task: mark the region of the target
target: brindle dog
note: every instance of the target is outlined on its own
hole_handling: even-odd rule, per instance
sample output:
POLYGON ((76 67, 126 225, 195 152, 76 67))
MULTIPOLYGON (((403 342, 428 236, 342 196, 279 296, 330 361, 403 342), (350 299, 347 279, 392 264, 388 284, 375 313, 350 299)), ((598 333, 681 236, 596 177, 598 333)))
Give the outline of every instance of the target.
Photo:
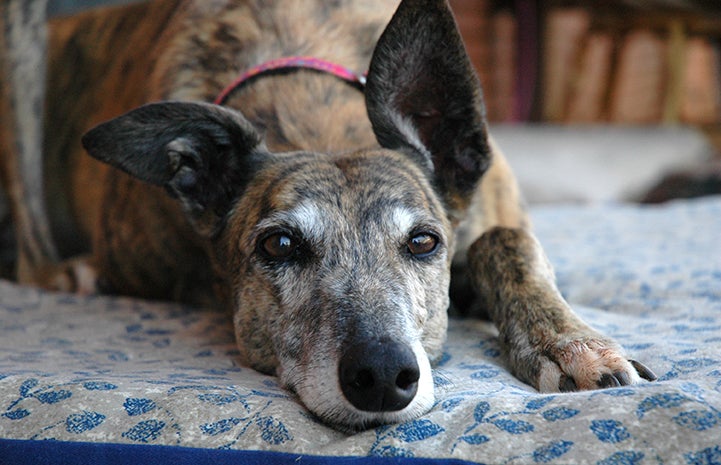
POLYGON ((619 345, 590 328, 573 313, 556 288, 552 270, 529 226, 514 179, 501 153, 487 135, 480 85, 467 56, 452 15, 444 0, 404 0, 396 10, 385 1, 263 0, 162 0, 118 9, 93 12, 51 24, 47 141, 49 209, 57 242, 66 256, 84 250, 80 237, 92 242, 92 257, 35 273, 47 284, 83 291, 101 290, 147 297, 218 303, 231 309, 242 363, 278 377, 318 418, 346 431, 413 418, 428 410, 434 403, 431 363, 440 355, 446 332, 451 274, 461 309, 484 309, 497 325, 510 368, 519 378, 542 391, 567 391, 635 384, 655 376, 641 364, 627 359, 619 345), (368 72, 364 94, 331 75, 302 70, 260 77, 230 96, 224 106, 208 104, 240 72, 272 58, 309 55, 368 72), (86 151, 104 165, 83 154, 76 142, 87 128, 111 117, 81 138, 86 151))

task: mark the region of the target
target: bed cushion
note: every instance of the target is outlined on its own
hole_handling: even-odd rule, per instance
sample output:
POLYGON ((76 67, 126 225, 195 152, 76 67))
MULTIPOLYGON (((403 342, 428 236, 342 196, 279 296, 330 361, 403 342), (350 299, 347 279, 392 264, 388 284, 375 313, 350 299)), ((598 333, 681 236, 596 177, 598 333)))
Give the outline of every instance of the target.
POLYGON ((589 324, 622 342, 631 357, 648 365, 660 376, 657 382, 593 392, 542 395, 509 374, 490 322, 452 319, 444 355, 434 374, 438 402, 428 414, 407 423, 383 426, 350 436, 323 426, 272 378, 238 365, 230 318, 220 311, 114 297, 83 297, 49 293, 0 281, 0 439, 0 458, 45 457, 50 462, 62 451, 86 451, 69 454, 82 463, 97 463, 98 454, 131 454, 143 449, 156 457, 152 462, 186 463, 177 457, 190 450, 201 454, 187 463, 222 463, 227 449, 263 462, 342 456, 369 463, 386 463, 381 457, 393 456, 396 463, 414 462, 414 458, 449 459, 490 463, 584 463, 617 464, 670 463, 693 464, 721 462, 721 197, 648 207, 616 204, 535 207, 532 212, 535 229, 555 267, 561 291, 589 324))

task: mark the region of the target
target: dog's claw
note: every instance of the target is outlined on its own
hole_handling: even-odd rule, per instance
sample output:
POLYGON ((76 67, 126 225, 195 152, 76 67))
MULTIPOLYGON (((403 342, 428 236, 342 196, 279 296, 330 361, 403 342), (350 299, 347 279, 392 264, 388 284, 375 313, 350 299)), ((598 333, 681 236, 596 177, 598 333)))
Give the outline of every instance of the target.
POLYGON ((619 380, 614 376, 610 374, 603 374, 597 384, 600 388, 604 388, 619 387, 621 384, 619 380))
POLYGON ((617 379, 621 386, 626 386, 632 384, 631 379, 628 374, 622 371, 616 371, 613 376, 617 379))
POLYGON ((637 372, 640 377, 649 381, 656 381, 658 378, 656 374, 647 367, 641 363, 637 361, 633 360, 628 360, 637 372))
POLYGON ((562 375, 559 381, 559 392, 574 392, 579 390, 573 378, 568 376, 562 375))

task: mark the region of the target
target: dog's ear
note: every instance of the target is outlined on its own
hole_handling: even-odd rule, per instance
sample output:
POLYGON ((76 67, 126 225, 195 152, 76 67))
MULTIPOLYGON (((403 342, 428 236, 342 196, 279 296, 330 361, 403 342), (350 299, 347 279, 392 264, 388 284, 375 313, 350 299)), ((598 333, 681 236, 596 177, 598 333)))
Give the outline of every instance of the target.
POLYGON ((143 181, 166 188, 171 195, 179 199, 197 230, 206 237, 217 233, 222 220, 232 207, 233 202, 249 182, 255 167, 266 153, 260 137, 248 121, 235 111, 204 103, 164 102, 145 105, 95 127, 83 136, 82 144, 91 156, 122 170, 143 181))
POLYGON ((469 60, 452 14, 445 0, 405 0, 400 5, 378 42, 371 61, 367 78, 366 103, 369 116, 379 143, 384 147, 405 152, 428 170, 450 209, 454 220, 462 219, 480 178, 490 163, 491 151, 488 144, 480 83, 469 60))

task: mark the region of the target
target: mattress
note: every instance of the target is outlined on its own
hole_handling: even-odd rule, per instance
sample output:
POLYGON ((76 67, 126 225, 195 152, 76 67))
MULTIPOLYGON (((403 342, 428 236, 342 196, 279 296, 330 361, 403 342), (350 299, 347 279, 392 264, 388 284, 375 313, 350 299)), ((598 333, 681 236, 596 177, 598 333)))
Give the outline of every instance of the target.
POLYGON ((491 322, 452 319, 442 359, 433 371, 437 401, 426 415, 406 423, 386 425, 349 436, 323 425, 274 379, 239 365, 230 318, 222 311, 117 297, 56 294, 0 281, 0 463, 339 463, 453 463, 700 464, 721 463, 721 196, 652 206, 612 203, 536 206, 531 211, 534 228, 556 270, 560 290, 578 313, 595 328, 617 339, 632 358, 643 362, 659 375, 658 381, 598 391, 542 394, 510 375, 491 322))

